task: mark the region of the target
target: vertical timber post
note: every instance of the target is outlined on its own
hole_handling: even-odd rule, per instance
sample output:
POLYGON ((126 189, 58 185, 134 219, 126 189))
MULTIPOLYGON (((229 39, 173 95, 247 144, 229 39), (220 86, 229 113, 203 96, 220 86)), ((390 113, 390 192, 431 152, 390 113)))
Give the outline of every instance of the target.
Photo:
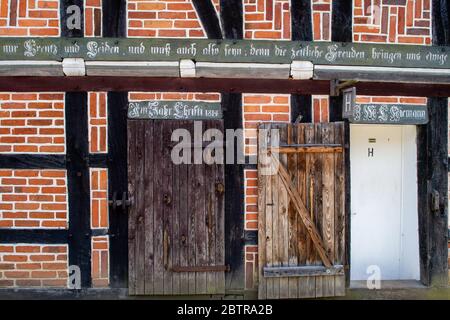
MULTIPOLYGON (((291 0, 292 40, 295 41, 311 41, 313 40, 311 8, 311 0, 291 0)), ((301 122, 307 123, 312 122, 312 95, 305 95, 291 94, 291 121, 294 122, 301 116, 301 122)))
MULTIPOLYGON (((448 154, 448 98, 428 97, 427 105, 429 116, 429 124, 418 126, 417 138, 418 148, 418 199, 419 221, 419 244, 421 280, 427 286, 448 286, 448 154)), ((446 46, 450 45, 449 28, 449 5, 448 1, 433 0, 433 45, 446 46)))
MULTIPOLYGON (((351 235, 350 231, 351 223, 350 207, 351 203, 351 196, 350 185, 351 181, 350 176, 350 126, 348 120, 345 120, 344 135, 345 157, 345 263, 344 261, 345 269, 346 287, 349 287, 350 283, 350 251, 351 235)), ((332 41, 339 42, 352 42, 352 31, 353 9, 352 1, 344 0, 333 0, 332 5, 332 41)), ((330 122, 343 121, 342 114, 342 109, 343 97, 341 93, 338 97, 330 97, 330 106, 329 110, 330 122)))
MULTIPOLYGON (((79 266, 81 273, 81 288, 91 288, 91 240, 90 217, 89 149, 88 138, 88 119, 87 92, 66 92, 65 97, 65 120, 66 142, 66 157, 68 204, 69 216, 68 255, 69 265, 79 266)), ((83 16, 84 9, 82 0, 66 0, 61 2, 60 10, 61 12, 61 37, 83 37, 84 33, 83 16), (67 20, 71 15, 76 14, 77 10, 74 11, 68 10, 71 6, 77 6, 81 15, 81 28, 70 29, 68 25, 67 20)))
MULTIPOLYGON (((236 162, 237 149, 244 147, 235 144, 235 164, 225 164, 225 184, 226 188, 225 197, 225 263, 230 266, 230 272, 226 272, 226 291, 243 291, 245 281, 244 264, 244 252, 245 248, 244 233, 244 165, 236 162)), ((223 30, 223 35, 225 39, 243 39, 243 9, 241 0, 221 0, 220 5, 220 13, 223 30)), ((242 94, 234 93, 222 93, 222 103, 224 114, 224 129, 243 129, 242 110, 242 94)))
MULTIPOLYGON (((111 196, 115 191, 119 196, 128 190, 127 163, 127 114, 128 92, 108 92, 108 173, 109 181, 108 192, 111 196)), ((128 288, 128 221, 127 208, 124 213, 122 208, 118 208, 114 211, 110 207, 110 286, 113 288, 128 288)), ((126 37, 126 0, 119 0, 117 1, 103 1, 103 23, 102 28, 104 37, 126 37)))

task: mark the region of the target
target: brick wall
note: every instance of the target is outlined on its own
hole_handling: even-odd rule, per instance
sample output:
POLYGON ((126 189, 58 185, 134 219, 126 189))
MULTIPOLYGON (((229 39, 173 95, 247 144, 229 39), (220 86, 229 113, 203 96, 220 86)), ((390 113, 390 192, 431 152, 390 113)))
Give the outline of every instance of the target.
MULTIPOLYGON (((127 0, 128 18, 128 37, 153 37, 176 38, 206 38, 206 35, 191 0, 149 0, 145 1, 139 0, 127 0)), ((219 0, 213 1, 217 11, 219 7, 219 0)))
POLYGON ((4 92, 0 94, 0 153, 65 153, 64 113, 64 93, 10 93, 4 92))
POLYGON ((107 169, 103 169, 91 168, 90 173, 91 206, 91 228, 95 229, 102 228, 108 228, 109 224, 108 213, 109 208, 108 201, 108 173, 107 169))
POLYGON ((0 244, 0 287, 66 287, 68 275, 68 249, 66 245, 22 244, 16 244, 12 245, 6 244, 0 244))
POLYGON ((0 169, 0 228, 17 228, 21 229, 28 228, 58 229, 67 228, 68 219, 67 206, 67 185, 66 172, 63 170, 18 170, 0 169))
POLYGON ((0 0, 0 36, 34 36, 38 37, 49 36, 60 36, 59 4, 59 0, 35 0, 31 1, 19 0, 0 0))
POLYGON ((92 238, 91 247, 92 256, 91 265, 91 272, 93 287, 101 288, 102 287, 108 287, 109 283, 109 236, 98 236, 92 238))
POLYGON ((243 0, 243 7, 244 13, 243 17, 244 23, 244 37, 247 39, 291 40, 291 25, 290 4, 290 0, 243 0))
POLYGON ((89 149, 90 153, 106 153, 108 141, 107 140, 107 92, 88 92, 88 107, 89 111, 88 115, 89 127, 89 149))
POLYGON ((431 21, 432 14, 431 9, 431 0, 413 0, 389 1, 371 0, 373 1, 354 0, 354 23, 353 32, 354 42, 374 42, 391 43, 431 45, 432 40, 431 21))
POLYGON ((84 35, 87 37, 102 37, 102 4, 103 0, 84 0, 84 35))
POLYGON ((245 246, 245 289, 256 289, 258 281, 258 246, 254 245, 245 246))

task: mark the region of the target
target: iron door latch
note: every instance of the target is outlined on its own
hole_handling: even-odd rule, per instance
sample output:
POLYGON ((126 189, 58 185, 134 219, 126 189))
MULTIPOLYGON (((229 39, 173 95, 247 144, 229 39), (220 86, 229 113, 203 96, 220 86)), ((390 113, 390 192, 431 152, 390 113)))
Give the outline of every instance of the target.
POLYGON ((109 200, 109 205, 112 206, 113 211, 115 211, 118 207, 122 207, 122 210, 125 211, 126 209, 127 208, 131 206, 132 202, 129 198, 128 200, 127 192, 123 192, 122 195, 122 199, 117 199, 117 192, 114 192, 113 195, 112 200, 109 200))

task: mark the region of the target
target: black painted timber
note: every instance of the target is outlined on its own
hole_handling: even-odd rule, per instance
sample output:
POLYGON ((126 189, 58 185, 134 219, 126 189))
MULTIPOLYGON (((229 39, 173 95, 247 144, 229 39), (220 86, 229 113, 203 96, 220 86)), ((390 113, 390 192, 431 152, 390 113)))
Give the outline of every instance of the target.
POLYGON ((76 265, 80 267, 81 273, 81 287, 86 288, 91 286, 91 240, 90 236, 91 232, 90 225, 90 182, 88 162, 89 158, 88 131, 88 116, 87 93, 83 92, 79 93, 67 92, 65 96, 65 109, 67 164, 68 203, 69 211, 69 265, 76 265))
POLYGON ((69 230, 55 230, 33 229, 0 229, 0 243, 5 244, 15 244, 20 243, 35 244, 33 243, 42 244, 62 244, 66 243, 69 236, 69 230))
POLYGON ((241 0, 220 0, 220 9, 221 23, 223 30, 223 34, 225 39, 243 39, 243 9, 241 0))
POLYGON ((207 35, 208 39, 222 39, 222 33, 220 24, 216 9, 215 9, 213 4, 211 0, 191 0, 199 17, 202 25, 207 35))
POLYGON ((66 169, 66 155, 56 155, 34 154, 0 154, 0 168, 17 169, 66 169))
MULTIPOLYGON (((312 41, 313 39, 312 23, 311 0, 291 0, 292 32, 292 41, 312 41)), ((291 94, 291 121, 295 122, 300 115, 302 118, 300 122, 308 123, 312 122, 312 95, 305 95, 291 94)))
POLYGON ((311 4, 311 0, 291 0, 291 6, 292 40, 297 41, 313 41, 312 21, 311 4))
MULTIPOLYGON (((237 164, 236 156, 239 149, 243 147, 235 141, 234 151, 235 159, 235 164, 226 164, 225 169, 225 263, 231 267, 230 272, 226 272, 226 290, 240 290, 244 289, 244 247, 245 243, 244 236, 244 165, 237 164)), ((224 125, 225 129, 242 129, 242 95, 238 94, 222 94, 222 104, 227 107, 224 111, 224 125)))
MULTIPOLYGON (((236 164, 229 164, 225 165, 225 263, 230 266, 230 272, 225 273, 226 290, 230 291, 234 290, 243 291, 245 280, 244 257, 245 246, 244 227, 244 165, 237 164, 236 157, 238 148, 243 148, 235 143, 235 148, 234 152, 236 164)), ((243 39, 243 9, 241 0, 221 0, 220 5, 220 10, 223 32, 225 39, 243 39)), ((222 93, 222 102, 224 118, 224 125, 225 129, 243 129, 242 116, 242 94, 238 93, 222 93)))
MULTIPOLYGON (((351 226, 351 215, 350 211, 351 205, 351 194, 350 145, 350 126, 348 120, 342 118, 342 110, 343 96, 340 95, 335 97, 330 96, 329 109, 329 118, 330 122, 345 121, 344 125, 345 171, 345 256, 344 267, 345 271, 346 287, 349 287, 350 283, 350 273, 351 249, 350 245, 351 241, 351 234, 350 230, 351 226)), ((352 34, 353 8, 351 1, 346 0, 332 0, 332 11, 331 40, 338 42, 346 42, 350 43, 353 41, 352 34)))
MULTIPOLYGON (((120 196, 124 192, 128 193, 127 160, 127 116, 128 92, 108 92, 108 163, 108 191, 111 196, 115 191, 120 196)), ((128 220, 127 209, 117 208, 114 212, 110 206, 109 222, 110 234, 110 286, 113 288, 128 288, 128 220)), ((115 1, 103 1, 103 37, 126 37, 126 0, 119 0, 115 1)))
POLYGON ((291 97, 291 121, 295 123, 299 116, 301 116, 301 121, 298 122, 307 123, 312 123, 312 95, 297 95, 293 94, 291 97))
POLYGON ((84 0, 61 0, 60 5, 61 37, 84 37, 84 0), (71 16, 74 13, 68 14, 67 9, 73 5, 77 5, 80 9, 81 17, 80 15, 81 23, 81 29, 75 29, 69 30, 67 27, 67 18, 71 16))
POLYGON ((332 0, 332 19, 331 23, 332 41, 341 42, 352 42, 352 35, 353 13, 353 1, 345 0, 332 0))
POLYGON ((434 44, 441 45, 450 46, 450 29, 449 27, 450 23, 449 18, 450 20, 449 12, 450 14, 450 1, 446 0, 432 0, 433 25, 433 40, 434 44))
MULTIPOLYGON (((108 162, 109 194, 111 195, 115 192, 121 196, 124 192, 128 192, 127 161, 127 94, 119 92, 108 92, 108 146, 110 161, 108 162)), ((123 288, 128 286, 128 244, 127 240, 128 234, 128 219, 127 210, 123 211, 122 207, 118 207, 115 211, 110 207, 109 221, 110 225, 110 277, 111 287, 118 288, 123 288)))
POLYGON ((448 284, 448 251, 447 247, 448 239, 448 154, 447 147, 448 139, 447 112, 448 98, 438 98, 428 97, 428 103, 429 123, 418 127, 417 141, 418 147, 418 174, 418 200, 419 222, 419 247, 421 280, 425 285, 434 286, 444 286, 448 284), (436 211, 432 209, 431 199, 434 192, 438 194, 439 205, 436 211))
MULTIPOLYGON (((448 166, 448 98, 429 97, 427 106, 429 115, 429 124, 417 126, 417 146, 418 204, 419 226, 419 248, 421 280, 425 285, 434 286, 443 286, 448 285, 448 166), (432 208, 432 195, 438 195, 438 208, 432 208)), ((432 0, 433 16, 433 45, 442 46, 449 44, 449 3, 445 0, 432 0)))
POLYGON ((126 28, 127 19, 126 15, 127 9, 127 0, 108 0, 103 2, 102 8, 103 18, 102 23, 103 37, 127 37, 126 33, 127 27, 126 28))

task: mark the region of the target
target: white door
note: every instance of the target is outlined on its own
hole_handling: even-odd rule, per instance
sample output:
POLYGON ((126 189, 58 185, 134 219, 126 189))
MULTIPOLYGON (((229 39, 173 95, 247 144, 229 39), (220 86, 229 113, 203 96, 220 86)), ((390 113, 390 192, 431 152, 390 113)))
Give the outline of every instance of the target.
POLYGON ((375 271, 380 272, 381 280, 419 279, 418 218, 417 203, 416 126, 351 125, 351 161, 351 280, 367 280, 370 274, 375 271))

